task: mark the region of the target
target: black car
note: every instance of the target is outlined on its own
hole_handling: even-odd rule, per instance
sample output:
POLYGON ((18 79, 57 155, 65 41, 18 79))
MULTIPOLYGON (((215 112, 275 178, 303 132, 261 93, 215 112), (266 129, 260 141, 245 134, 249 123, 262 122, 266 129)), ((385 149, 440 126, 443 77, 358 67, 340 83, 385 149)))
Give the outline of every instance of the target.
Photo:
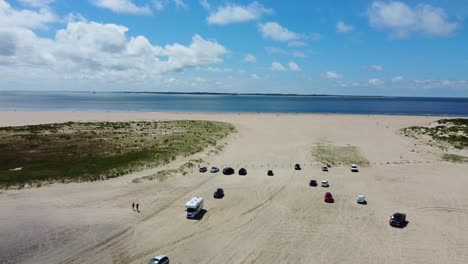
POLYGON ((239 175, 243 176, 247 175, 247 170, 245 168, 241 168, 238 173, 239 175))
POLYGON ((207 167, 206 166, 202 166, 200 167, 199 168, 199 172, 203 173, 207 172, 207 167))
POLYGON ((274 175, 272 170, 268 170, 267 175, 269 176, 273 176, 274 175))
POLYGON ((216 199, 220 199, 224 197, 224 190, 221 188, 216 188, 218 189, 214 192, 213 197, 216 199))
POLYGON ((300 164, 295 164, 295 165, 294 169, 297 170, 301 170, 300 164))
POLYGON ((406 224, 406 214, 400 213, 395 213, 391 216, 390 217, 389 224, 394 227, 400 227, 400 228, 405 226, 406 224))
POLYGON ((314 187, 316 187, 318 185, 316 180, 310 180, 309 185, 309 186, 314 187))
POLYGON ((234 169, 230 167, 225 168, 223 170, 223 174, 226 175, 231 175, 235 173, 234 169))

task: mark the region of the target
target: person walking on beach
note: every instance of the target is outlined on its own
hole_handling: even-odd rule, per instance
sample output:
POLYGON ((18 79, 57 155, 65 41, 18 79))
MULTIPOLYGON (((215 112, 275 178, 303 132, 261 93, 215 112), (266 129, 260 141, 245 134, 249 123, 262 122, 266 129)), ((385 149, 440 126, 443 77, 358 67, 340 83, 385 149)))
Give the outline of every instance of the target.
POLYGON ((132 209, 134 212, 135 208, 135 203, 132 203, 132 209))
POLYGON ((139 212, 139 205, 140 204, 136 203, 136 211, 139 212))

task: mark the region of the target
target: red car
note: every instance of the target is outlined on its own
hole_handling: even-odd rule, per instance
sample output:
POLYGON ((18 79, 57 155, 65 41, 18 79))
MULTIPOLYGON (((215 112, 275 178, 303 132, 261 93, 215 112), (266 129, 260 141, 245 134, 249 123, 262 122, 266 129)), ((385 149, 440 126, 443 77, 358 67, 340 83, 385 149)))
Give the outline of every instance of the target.
POLYGON ((324 197, 324 201, 327 203, 333 203, 334 201, 334 200, 331 193, 330 192, 326 192, 324 197))

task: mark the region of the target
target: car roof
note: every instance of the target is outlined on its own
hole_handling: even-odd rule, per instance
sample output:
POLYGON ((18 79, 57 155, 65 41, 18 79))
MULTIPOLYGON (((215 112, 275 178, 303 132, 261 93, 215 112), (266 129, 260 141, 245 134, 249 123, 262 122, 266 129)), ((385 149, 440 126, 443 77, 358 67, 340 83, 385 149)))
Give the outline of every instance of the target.
POLYGON ((153 260, 160 260, 165 257, 168 257, 165 255, 159 255, 154 257, 153 256, 153 260))

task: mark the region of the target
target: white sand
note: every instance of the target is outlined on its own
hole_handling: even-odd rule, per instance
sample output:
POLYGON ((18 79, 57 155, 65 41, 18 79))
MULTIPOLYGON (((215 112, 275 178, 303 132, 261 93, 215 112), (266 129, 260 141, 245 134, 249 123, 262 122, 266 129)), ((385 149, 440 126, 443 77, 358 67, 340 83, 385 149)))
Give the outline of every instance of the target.
POLYGON ((89 183, 56 184, 40 188, 15 191, 1 191, 0 196, 0 263, 147 263, 152 256, 162 253, 167 254, 173 263, 458 263, 468 263, 468 166, 440 162, 442 151, 416 143, 395 133, 400 128, 413 125, 425 125, 439 118, 429 117, 343 115, 209 114, 155 113, 80 113, 0 112, 0 126, 69 121, 191 119, 222 120, 236 125, 238 132, 225 140, 227 145, 220 154, 207 156, 205 152, 164 166, 173 169, 190 158, 201 157, 210 165, 244 167, 249 171, 247 177, 204 174, 193 171, 185 176, 176 176, 162 183, 154 182, 131 183, 132 179, 158 171, 151 170, 106 181, 89 183), (321 172, 319 164, 312 160, 310 151, 313 143, 325 141, 337 145, 353 144, 370 160, 372 166, 354 174, 346 167, 331 168, 328 173, 321 172), (206 196, 205 207, 207 211, 201 221, 185 219, 184 203, 193 196, 206 196), (388 226, 389 215, 398 211, 406 213, 409 224, 404 230, 388 226), (309 179, 329 180, 330 189, 308 187, 309 179), (216 187, 224 187, 226 195, 223 200, 213 200, 212 195, 216 187), (333 192, 335 204, 325 204, 322 199, 326 190, 333 192), (368 205, 356 205, 356 194, 366 194, 368 205), (141 213, 132 212, 131 205, 135 201, 141 204, 141 213), (294 163, 301 163, 303 170, 298 172, 293 170, 294 163), (266 169, 274 169, 275 177, 266 176, 266 169))

